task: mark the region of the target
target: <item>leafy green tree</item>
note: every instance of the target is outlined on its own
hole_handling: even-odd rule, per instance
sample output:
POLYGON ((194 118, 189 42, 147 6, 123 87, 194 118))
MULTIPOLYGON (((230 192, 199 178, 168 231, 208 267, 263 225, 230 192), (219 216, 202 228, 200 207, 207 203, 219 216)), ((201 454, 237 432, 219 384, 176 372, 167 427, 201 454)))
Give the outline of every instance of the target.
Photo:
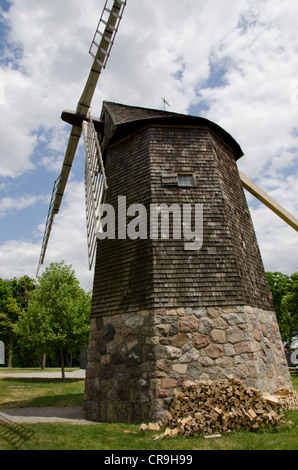
POLYGON ((8 280, 4 280, 0 279, 0 338, 4 340, 8 358, 8 367, 12 367, 12 363, 13 353, 16 349, 15 340, 15 327, 22 310, 27 307, 30 298, 35 287, 35 281, 27 276, 24 276, 19 279, 15 278, 8 280))
POLYGON ((16 300, 21 309, 26 309, 30 300, 32 299, 33 292, 36 286, 36 281, 25 274, 23 277, 17 278, 15 277, 12 279, 5 281, 11 292, 11 294, 16 300))
POLYGON ((297 273, 292 274, 290 278, 291 283, 290 284, 288 292, 283 298, 281 302, 281 310, 287 315, 288 319, 288 338, 290 339, 298 334, 298 271, 297 273))
POLYGON ((298 334, 298 271, 290 276, 279 272, 267 272, 266 274, 269 286, 273 296, 274 307, 281 333, 282 338, 284 341, 288 341, 296 335, 298 334))
POLYGON ((21 309, 12 294, 8 281, 0 279, 0 337, 4 340, 6 348, 8 359, 7 365, 9 368, 12 367, 12 362, 14 342, 14 331, 15 325, 18 319, 21 314, 21 309))
POLYGON ((72 267, 62 263, 52 263, 39 278, 39 282, 34 291, 32 299, 29 303, 27 311, 24 312, 19 321, 17 327, 17 333, 27 341, 35 344, 36 348, 41 352, 52 352, 59 353, 61 358, 62 378, 65 379, 64 362, 65 352, 74 352, 87 344, 89 331, 89 321, 91 302, 91 295, 86 293, 80 286, 72 267))

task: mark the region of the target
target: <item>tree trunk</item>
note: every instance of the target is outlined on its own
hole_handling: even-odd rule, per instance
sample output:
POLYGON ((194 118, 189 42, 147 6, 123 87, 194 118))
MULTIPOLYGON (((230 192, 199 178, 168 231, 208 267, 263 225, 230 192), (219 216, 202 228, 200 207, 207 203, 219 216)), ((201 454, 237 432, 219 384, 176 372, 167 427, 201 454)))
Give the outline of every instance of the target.
POLYGON ((41 370, 44 370, 46 367, 46 353, 43 353, 42 355, 42 359, 41 370))
POLYGON ((7 366, 8 368, 12 368, 13 349, 13 334, 14 333, 10 332, 8 338, 8 362, 7 366))
POLYGON ((65 380, 65 374, 64 359, 64 352, 62 349, 60 353, 61 360, 61 364, 62 376, 62 380, 65 380))

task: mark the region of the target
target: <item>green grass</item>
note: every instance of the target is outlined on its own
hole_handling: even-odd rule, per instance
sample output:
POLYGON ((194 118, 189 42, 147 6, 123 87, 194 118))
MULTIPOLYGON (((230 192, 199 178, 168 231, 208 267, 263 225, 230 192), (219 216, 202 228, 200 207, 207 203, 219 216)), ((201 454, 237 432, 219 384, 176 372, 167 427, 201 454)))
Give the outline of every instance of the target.
MULTIPOLYGON (((127 424, 115 424, 101 423, 84 426, 65 423, 49 424, 6 424, 0 421, 0 450, 11 450, 15 449, 30 450, 143 450, 153 451, 228 450, 298 450, 298 411, 291 411, 286 413, 286 418, 295 424, 291 427, 285 427, 279 432, 268 430, 257 433, 243 431, 230 434, 219 439, 191 438, 182 438, 153 440, 154 433, 146 432, 139 432, 139 425, 127 424)), ((59 379, 17 379, 16 378, 0 378, 0 410, 7 407, 58 406, 81 406, 83 402, 84 381, 79 379, 68 379, 63 382, 59 379)), ((298 392, 298 376, 294 376, 293 381, 294 387, 298 392)))
POLYGON ((138 431, 139 425, 117 424, 109 424, 103 423, 85 426, 81 426, 63 423, 59 424, 35 424, 11 425, 5 436, 0 425, 0 450, 19 448, 23 450, 123 450, 148 450, 152 451, 191 450, 297 450, 298 435, 297 428, 298 423, 297 412, 287 413, 289 419, 295 422, 295 427, 291 429, 287 427, 278 433, 269 431, 261 433, 252 433, 243 431, 225 436, 219 439, 191 438, 178 437, 174 439, 166 438, 155 441, 153 437, 154 433, 138 431), (19 437, 19 443, 12 442, 14 437, 19 437))
POLYGON ((294 375, 292 375, 292 381, 294 389, 298 392, 298 377, 297 373, 294 375))
POLYGON ((60 379, 26 378, 0 378, 0 411, 4 408, 42 407, 49 407, 53 406, 62 407, 69 407, 82 406, 83 402, 84 384, 84 379, 67 379, 65 382, 60 379))

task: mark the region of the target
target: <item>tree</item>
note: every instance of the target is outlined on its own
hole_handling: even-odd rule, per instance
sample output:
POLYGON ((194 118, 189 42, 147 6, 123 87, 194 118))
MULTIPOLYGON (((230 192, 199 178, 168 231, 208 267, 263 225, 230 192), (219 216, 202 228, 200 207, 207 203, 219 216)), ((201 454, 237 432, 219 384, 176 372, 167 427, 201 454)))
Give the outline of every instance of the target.
POLYGON ((53 351, 60 354, 61 359, 62 379, 65 379, 64 362, 65 352, 73 352, 87 344, 89 331, 89 321, 91 301, 91 297, 90 293, 86 294, 80 286, 73 269, 62 261, 61 263, 52 263, 40 277, 32 298, 28 305, 28 309, 23 314, 18 323, 17 328, 18 334, 32 343, 34 343, 40 352, 46 352, 53 351))
POLYGON ((36 286, 36 281, 25 274, 24 276, 20 277, 19 279, 15 277, 12 279, 5 281, 11 292, 11 294, 16 300, 21 309, 26 309, 30 300, 32 299, 33 292, 36 286))
POLYGON ((269 286, 273 296, 274 307, 282 338, 284 341, 288 341, 298 334, 298 271, 290 276, 277 272, 267 272, 266 274, 269 286))
POLYGON ((21 309, 16 300, 13 296, 8 282, 0 279, 0 315, 1 337, 5 340, 6 349, 8 357, 8 361, 7 365, 10 369, 12 367, 13 347, 14 331, 15 325, 18 319, 21 314, 21 309))
POLYGON ((281 304, 281 310, 287 314, 288 320, 288 328, 289 332, 288 339, 298 335, 298 272, 295 273, 290 276, 290 284, 288 292, 282 299, 281 304))

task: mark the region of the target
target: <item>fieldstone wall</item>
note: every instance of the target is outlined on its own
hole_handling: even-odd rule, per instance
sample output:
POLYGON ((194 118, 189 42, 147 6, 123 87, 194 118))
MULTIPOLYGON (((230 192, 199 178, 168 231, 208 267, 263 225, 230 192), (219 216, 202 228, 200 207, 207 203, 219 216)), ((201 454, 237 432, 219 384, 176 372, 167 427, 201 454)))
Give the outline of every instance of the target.
POLYGON ((230 375, 243 380, 246 384, 268 392, 273 392, 283 385, 291 385, 291 381, 278 326, 274 312, 248 306, 219 307, 148 310, 140 311, 136 313, 92 318, 87 366, 84 411, 86 419, 108 422, 136 422, 158 420, 170 404, 174 389, 180 386, 184 380, 205 380, 223 379, 230 375))

